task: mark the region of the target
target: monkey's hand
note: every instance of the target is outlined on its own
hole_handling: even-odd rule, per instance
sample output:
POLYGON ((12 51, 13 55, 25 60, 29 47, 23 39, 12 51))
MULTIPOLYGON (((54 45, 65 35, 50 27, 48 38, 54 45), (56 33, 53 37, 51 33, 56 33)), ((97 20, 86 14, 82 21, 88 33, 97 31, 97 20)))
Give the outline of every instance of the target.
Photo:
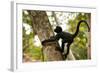
POLYGON ((51 36, 50 39, 54 39, 55 37, 56 36, 51 36))
POLYGON ((45 39, 43 42, 42 40, 42 45, 45 45, 46 41, 45 39))
POLYGON ((52 37, 49 39, 45 39, 47 40, 42 41, 42 45, 45 45, 46 43, 56 41, 56 39, 52 37))
POLYGON ((49 39, 42 41, 42 45, 45 45, 48 41, 49 43, 49 39))

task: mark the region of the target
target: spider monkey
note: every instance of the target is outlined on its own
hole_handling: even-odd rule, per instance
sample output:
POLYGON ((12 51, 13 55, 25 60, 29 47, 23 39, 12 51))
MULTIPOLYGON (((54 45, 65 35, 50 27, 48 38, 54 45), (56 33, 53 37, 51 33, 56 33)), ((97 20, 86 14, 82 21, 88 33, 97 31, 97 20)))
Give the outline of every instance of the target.
POLYGON ((84 20, 82 20, 78 22, 76 32, 73 34, 71 34, 67 32, 62 31, 62 28, 60 26, 56 26, 56 29, 55 27, 54 32, 58 33, 57 34, 49 39, 42 41, 43 46, 46 42, 59 41, 57 40, 62 39, 61 52, 62 54, 64 51, 64 47, 66 42, 67 44, 67 52, 68 53, 64 54, 65 59, 69 53, 70 47, 70 46, 73 42, 74 38, 78 35, 80 24, 83 22, 87 25, 88 29, 89 32, 90 30, 88 23, 84 20))

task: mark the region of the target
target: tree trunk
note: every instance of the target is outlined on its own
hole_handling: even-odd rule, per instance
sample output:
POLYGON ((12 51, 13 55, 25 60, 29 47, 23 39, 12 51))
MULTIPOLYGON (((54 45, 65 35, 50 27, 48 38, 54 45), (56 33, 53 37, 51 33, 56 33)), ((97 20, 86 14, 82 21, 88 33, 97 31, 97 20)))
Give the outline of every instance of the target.
POLYGON ((53 10, 52 15, 53 15, 57 25, 61 25, 60 24, 54 11, 53 10))
POLYGON ((75 58, 73 54, 71 48, 68 56, 67 59, 68 60, 75 60, 75 58))
MULTIPOLYGON (((29 12, 32 19, 33 30, 38 36, 41 42, 42 41, 48 39, 49 39, 50 36, 54 36, 54 34, 48 19, 48 17, 45 11, 27 11, 29 12)), ((61 53, 58 49, 60 49, 59 45, 58 45, 57 41, 52 42, 48 43, 47 44, 43 46, 43 52, 45 60, 43 61, 56 61, 63 60, 63 57, 61 53)))

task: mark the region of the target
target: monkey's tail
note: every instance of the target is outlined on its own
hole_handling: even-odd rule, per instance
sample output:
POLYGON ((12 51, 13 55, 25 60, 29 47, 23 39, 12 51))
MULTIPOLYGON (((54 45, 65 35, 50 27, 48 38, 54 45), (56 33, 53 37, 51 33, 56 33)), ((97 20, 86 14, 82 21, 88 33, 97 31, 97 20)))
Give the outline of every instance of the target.
POLYGON ((80 22, 79 20, 76 31, 73 35, 73 39, 74 38, 78 35, 80 24, 83 22, 87 25, 88 29, 89 32, 90 30, 90 28, 88 24, 85 20, 81 20, 80 22))

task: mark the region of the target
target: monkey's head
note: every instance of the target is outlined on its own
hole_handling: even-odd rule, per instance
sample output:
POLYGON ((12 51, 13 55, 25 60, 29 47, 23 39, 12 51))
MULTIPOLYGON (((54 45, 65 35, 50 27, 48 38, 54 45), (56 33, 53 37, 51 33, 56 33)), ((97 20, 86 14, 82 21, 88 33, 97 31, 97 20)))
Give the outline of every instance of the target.
POLYGON ((62 32, 62 28, 60 26, 56 26, 56 29, 55 27, 54 32, 58 33, 61 32, 62 32))

